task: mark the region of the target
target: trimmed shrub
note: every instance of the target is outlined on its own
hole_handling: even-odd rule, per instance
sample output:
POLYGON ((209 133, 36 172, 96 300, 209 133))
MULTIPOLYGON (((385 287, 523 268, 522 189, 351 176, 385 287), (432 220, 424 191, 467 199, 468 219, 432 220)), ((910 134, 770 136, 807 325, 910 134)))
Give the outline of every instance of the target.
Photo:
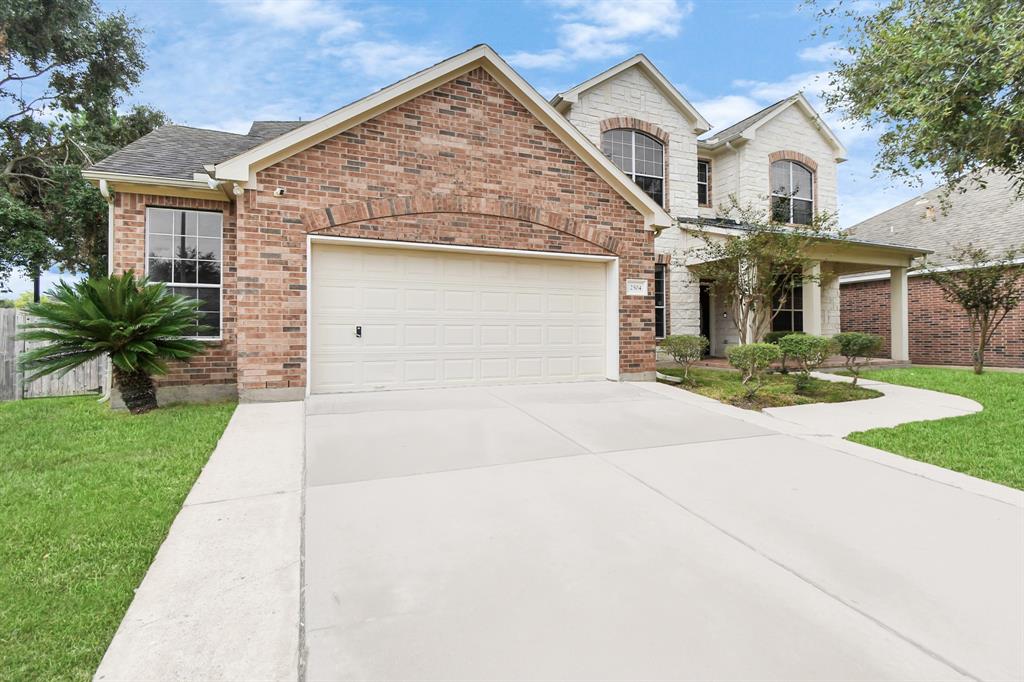
POLYGON ((856 387, 861 367, 869 362, 871 357, 875 356, 881 349, 885 339, 878 335, 859 332, 843 332, 833 337, 839 352, 845 359, 845 367, 853 376, 852 384, 856 387))
POLYGON ((810 373, 820 367, 835 350, 835 343, 831 338, 798 333, 794 333, 786 336, 779 341, 779 348, 785 355, 795 360, 800 370, 796 378, 796 387, 798 391, 806 389, 810 382, 810 373))
POLYGON ((664 338, 659 345, 660 349, 668 355, 684 369, 683 380, 689 381, 688 372, 691 365, 701 359, 709 346, 709 340, 703 336, 691 335, 671 335, 664 338))
POLYGON ((743 375, 743 383, 748 386, 747 399, 751 399, 763 385, 764 374, 771 364, 779 359, 781 352, 778 346, 767 343, 754 343, 729 347, 726 352, 730 364, 741 371, 743 375))
MULTIPOLYGON (((765 334, 764 342, 778 345, 782 338, 784 338, 789 335, 798 334, 805 334, 801 331, 773 331, 765 334)), ((787 363, 788 355, 783 351, 780 362, 780 372, 784 374, 788 373, 787 363)))

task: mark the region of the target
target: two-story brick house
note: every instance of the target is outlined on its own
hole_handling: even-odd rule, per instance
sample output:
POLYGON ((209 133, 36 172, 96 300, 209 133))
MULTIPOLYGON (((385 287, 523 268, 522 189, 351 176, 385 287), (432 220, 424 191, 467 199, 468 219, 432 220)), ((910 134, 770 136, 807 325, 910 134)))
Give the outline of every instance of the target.
MULTIPOLYGON (((111 266, 114 271, 133 269, 201 301, 211 346, 204 356, 177 366, 158 383, 165 398, 236 394, 249 399, 298 398, 311 393, 494 383, 654 378, 656 338, 667 333, 706 333, 719 354, 736 336, 695 263, 687 259, 688 226, 733 194, 742 203, 764 202, 796 224, 836 205, 836 169, 844 148, 801 95, 794 95, 708 138, 709 124, 643 55, 636 56, 547 102, 488 46, 478 46, 315 120, 258 122, 244 135, 175 126, 161 127, 86 171, 110 202, 111 266)), ((822 274, 777 316, 790 328, 825 333, 839 331, 837 275, 891 267, 894 329, 905 323, 905 270, 920 250, 877 244, 823 241, 816 257, 822 274)), ((724 239, 743 227, 722 225, 724 239)), ((893 355, 901 358, 897 332, 893 355)))

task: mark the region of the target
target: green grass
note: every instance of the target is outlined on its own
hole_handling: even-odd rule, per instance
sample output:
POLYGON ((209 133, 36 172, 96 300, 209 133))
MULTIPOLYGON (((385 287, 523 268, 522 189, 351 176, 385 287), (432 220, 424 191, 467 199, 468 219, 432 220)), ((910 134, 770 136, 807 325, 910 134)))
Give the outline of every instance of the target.
POLYGON ((184 499, 224 429, 234 409, 234 404, 171 406, 139 417, 112 411, 92 397, 25 400, 0 404, 0 670, 1 680, 90 680, 138 586, 184 499))
MULTIPOLYGON (((689 373, 692 383, 680 387, 717 400, 748 409, 758 409, 825 402, 831 403, 879 397, 881 393, 860 387, 855 388, 846 383, 831 382, 812 378, 808 388, 797 394, 793 375, 772 374, 767 377, 765 385, 755 396, 753 401, 746 400, 747 389, 741 382, 741 373, 731 370, 692 368, 689 373)), ((682 377, 682 369, 661 369, 662 374, 682 377)))
POLYGON ((973 399, 983 405, 983 411, 975 414, 934 421, 911 423, 892 428, 882 428, 851 434, 848 438, 853 441, 1020 489, 1024 489, 1024 374, 992 371, 979 376, 968 370, 929 368, 881 369, 864 372, 861 376, 886 382, 954 394, 973 399))

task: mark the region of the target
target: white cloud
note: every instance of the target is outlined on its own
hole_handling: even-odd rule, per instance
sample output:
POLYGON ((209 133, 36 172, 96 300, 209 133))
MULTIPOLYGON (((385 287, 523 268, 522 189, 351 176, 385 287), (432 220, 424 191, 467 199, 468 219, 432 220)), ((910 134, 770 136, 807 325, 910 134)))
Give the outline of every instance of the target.
POLYGON ((520 51, 510 55, 510 63, 523 68, 563 68, 574 62, 621 57, 633 50, 633 41, 643 38, 669 38, 677 35, 683 19, 693 11, 692 1, 681 4, 676 0, 644 0, 632 3, 623 3, 619 0, 556 0, 555 4, 563 11, 555 17, 562 22, 556 29, 558 47, 537 52, 520 51))
POLYGON ((726 95, 724 96, 695 102, 694 107, 714 126, 712 133, 739 121, 762 109, 764 105, 751 97, 744 95, 726 95))
POLYGON ((412 44, 394 41, 361 41, 337 47, 329 47, 324 50, 325 55, 341 58, 341 66, 346 69, 356 70, 361 74, 370 78, 389 81, 403 78, 440 61, 449 55, 447 51, 437 46, 412 44))
POLYGON ((324 35, 335 36, 350 34, 362 27, 361 23, 341 11, 337 5, 317 0, 258 0, 254 2, 234 3, 230 6, 240 14, 273 28, 297 30, 319 29, 324 35))
POLYGON ((839 42, 835 41, 831 41, 810 47, 805 48, 798 53, 798 57, 803 61, 833 63, 846 58, 850 55, 847 50, 841 46, 839 42))
POLYGON ((555 69, 567 66, 569 60, 565 53, 559 50, 550 50, 546 51, 533 53, 521 51, 512 53, 508 56, 508 61, 512 64, 519 67, 529 69, 555 69))
MULTIPOLYGON (((14 274, 5 282, 0 281, 0 299, 13 299, 24 292, 33 290, 33 280, 25 276, 19 272, 14 274)), ((44 294, 53 286, 62 280, 71 283, 82 279, 83 275, 73 275, 65 273, 43 272, 41 276, 41 289, 44 294)))

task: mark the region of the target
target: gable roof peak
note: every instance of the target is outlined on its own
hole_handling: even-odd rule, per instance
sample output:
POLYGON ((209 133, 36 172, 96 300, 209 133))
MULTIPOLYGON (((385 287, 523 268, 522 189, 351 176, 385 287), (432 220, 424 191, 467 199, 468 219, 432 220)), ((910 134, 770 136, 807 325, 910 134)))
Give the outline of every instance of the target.
POLYGON ((561 113, 565 114, 578 99, 579 95, 604 82, 611 79, 629 69, 639 68, 647 77, 692 125, 694 132, 699 134, 710 130, 711 125, 661 72, 645 54, 641 52, 611 67, 582 83, 554 96, 549 102, 561 113))
POLYGON ((797 106, 814 124, 820 133, 835 150, 835 160, 841 162, 847 159, 847 149, 810 103, 802 92, 796 92, 717 132, 712 135, 704 137, 698 141, 704 148, 715 149, 733 140, 751 140, 755 138, 757 129, 793 106, 797 106))

